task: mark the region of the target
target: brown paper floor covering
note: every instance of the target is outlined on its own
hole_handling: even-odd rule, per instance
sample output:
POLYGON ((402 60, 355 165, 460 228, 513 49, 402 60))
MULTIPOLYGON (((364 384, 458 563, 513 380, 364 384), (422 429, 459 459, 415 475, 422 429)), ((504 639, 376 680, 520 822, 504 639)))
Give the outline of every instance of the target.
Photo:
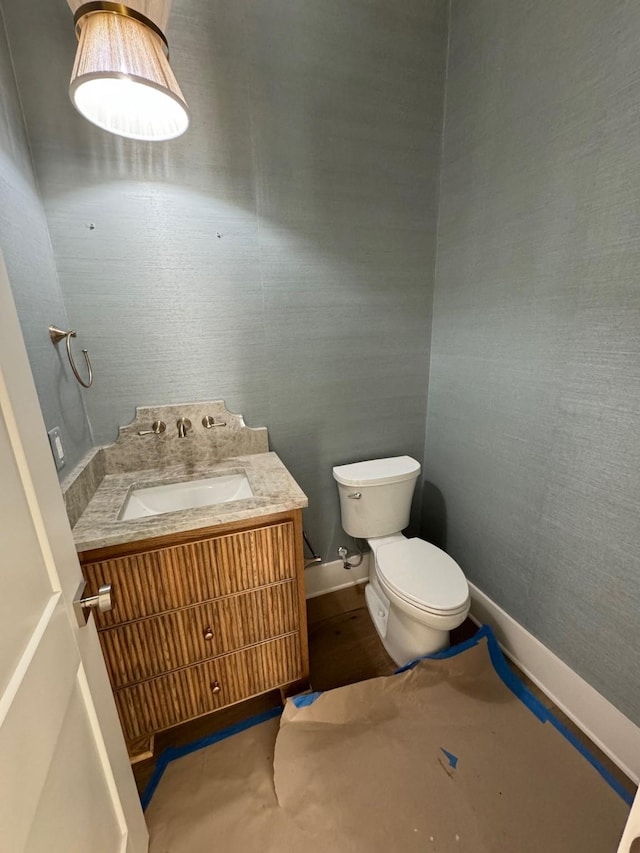
POLYGON ((311 706, 298 709, 289 701, 282 716, 170 763, 146 813, 151 835, 150 853, 321 853, 586 853, 614 852, 630 809, 570 743, 548 723, 542 723, 503 683, 493 669, 485 641, 450 659, 424 662, 402 675, 376 678, 323 693, 311 706), (455 768, 452 763, 443 750, 458 758, 455 768))

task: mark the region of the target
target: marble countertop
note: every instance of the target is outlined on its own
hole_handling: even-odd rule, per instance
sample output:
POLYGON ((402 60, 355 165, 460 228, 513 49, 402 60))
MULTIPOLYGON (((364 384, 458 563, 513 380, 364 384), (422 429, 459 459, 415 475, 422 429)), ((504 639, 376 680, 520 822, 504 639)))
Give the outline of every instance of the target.
POLYGON ((74 527, 73 533, 77 551, 81 552, 103 547, 254 518, 308 506, 307 498, 277 455, 271 451, 227 458, 218 462, 192 466, 176 465, 169 467, 106 475, 74 527), (117 520, 129 491, 134 487, 160 485, 199 479, 220 474, 229 469, 245 471, 253 492, 253 497, 215 505, 176 511, 124 521, 117 520))

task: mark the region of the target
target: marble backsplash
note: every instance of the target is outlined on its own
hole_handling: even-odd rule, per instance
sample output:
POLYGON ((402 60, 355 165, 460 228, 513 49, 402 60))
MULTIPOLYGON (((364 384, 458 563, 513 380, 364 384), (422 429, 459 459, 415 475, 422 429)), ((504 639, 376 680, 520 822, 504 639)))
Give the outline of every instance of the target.
POLYGON ((234 456, 268 452, 269 448, 267 427, 251 428, 246 426, 242 415, 229 413, 223 400, 196 403, 143 407, 137 407, 134 421, 130 424, 120 428, 118 438, 114 444, 104 447, 105 474, 121 473, 180 464, 188 467, 215 462, 234 456), (152 423, 158 419, 167 425, 164 434, 139 436, 140 431, 150 430, 152 423), (177 422, 180 417, 188 418, 192 425, 185 438, 179 438, 177 422), (212 416, 219 425, 206 430, 201 421, 207 416, 212 416))
POLYGON ((61 482, 61 486, 67 514, 71 527, 73 528, 89 503, 105 476, 103 448, 93 448, 61 482))
POLYGON ((92 450, 61 484, 70 523, 73 527, 95 493, 105 475, 182 465, 186 471, 232 457, 269 452, 268 431, 266 427, 252 428, 246 426, 242 415, 229 412, 223 400, 192 403, 138 407, 133 422, 120 428, 118 438, 113 444, 92 450), (166 423, 165 433, 139 435, 139 431, 149 431, 154 420, 166 423), (188 418, 192 425, 184 438, 179 437, 177 423, 179 418, 188 418), (212 417, 216 425, 208 429, 203 424, 203 418, 212 417))

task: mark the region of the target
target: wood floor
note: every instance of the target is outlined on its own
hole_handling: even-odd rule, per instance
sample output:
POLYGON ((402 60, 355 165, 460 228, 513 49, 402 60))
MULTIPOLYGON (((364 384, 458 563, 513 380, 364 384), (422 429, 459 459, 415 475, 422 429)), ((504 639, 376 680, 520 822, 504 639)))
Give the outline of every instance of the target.
MULTIPOLYGON (((323 691, 377 676, 392 674, 397 667, 383 648, 366 609, 363 584, 307 601, 311 686, 313 690, 323 691)), ((275 691, 162 733, 156 737, 154 758, 139 762, 133 769, 139 791, 144 789, 154 769, 157 757, 166 747, 185 745, 248 717, 274 707, 280 703, 280 693, 275 691)), ((514 664, 510 665, 531 690, 591 751, 630 793, 635 793, 635 786, 514 664)), ((472 621, 467 619, 461 627, 452 633, 452 643, 459 643, 473 635, 477 629, 472 621)))

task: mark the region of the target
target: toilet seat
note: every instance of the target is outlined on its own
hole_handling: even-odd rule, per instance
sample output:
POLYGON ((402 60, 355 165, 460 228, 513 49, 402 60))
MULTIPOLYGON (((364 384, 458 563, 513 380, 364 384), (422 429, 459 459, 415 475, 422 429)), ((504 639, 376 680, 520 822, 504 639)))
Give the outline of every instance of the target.
POLYGON ((404 539, 380 546, 375 553, 378 577, 382 587, 399 598, 426 613, 436 616, 454 616, 465 611, 469 603, 469 588, 464 574, 456 562, 442 550, 419 538, 404 539))

